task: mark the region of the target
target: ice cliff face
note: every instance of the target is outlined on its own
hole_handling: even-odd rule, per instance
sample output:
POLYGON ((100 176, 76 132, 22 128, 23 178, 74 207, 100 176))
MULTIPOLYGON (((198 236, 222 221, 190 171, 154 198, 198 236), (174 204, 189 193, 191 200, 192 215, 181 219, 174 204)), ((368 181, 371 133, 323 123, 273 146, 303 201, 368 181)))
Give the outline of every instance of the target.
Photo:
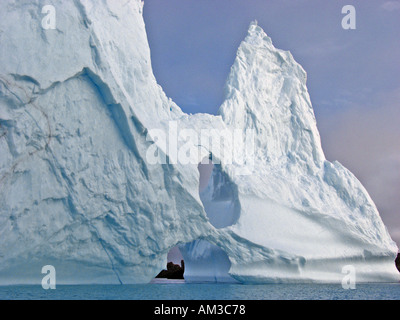
POLYGON ((57 2, 57 30, 44 30, 41 26, 43 1, 9 1, 1 1, 0 44, 0 283, 40 283, 42 266, 51 264, 57 269, 57 283, 130 283, 149 282, 165 265, 168 251, 178 243, 185 259, 185 277, 189 280, 272 282, 295 281, 342 281, 342 266, 351 264, 356 267, 358 281, 398 281, 398 274, 393 263, 398 249, 389 236, 369 195, 356 178, 338 163, 329 163, 324 157, 306 85, 306 74, 289 53, 274 48, 270 40, 257 24, 251 24, 248 35, 241 45, 227 83, 226 98, 218 116, 184 114, 164 93, 152 73, 149 48, 142 16, 142 4, 140 0, 98 2, 87 0, 57 2), (212 135, 213 130, 255 130, 254 153, 245 154, 244 162, 230 164, 215 146, 196 144, 202 158, 211 154, 222 161, 214 167, 207 189, 200 194, 198 164, 149 164, 148 149, 156 143, 159 153, 172 158, 171 150, 155 138, 153 130, 169 130, 172 122, 180 129, 204 130, 212 135), (246 175, 238 174, 248 162, 246 175))

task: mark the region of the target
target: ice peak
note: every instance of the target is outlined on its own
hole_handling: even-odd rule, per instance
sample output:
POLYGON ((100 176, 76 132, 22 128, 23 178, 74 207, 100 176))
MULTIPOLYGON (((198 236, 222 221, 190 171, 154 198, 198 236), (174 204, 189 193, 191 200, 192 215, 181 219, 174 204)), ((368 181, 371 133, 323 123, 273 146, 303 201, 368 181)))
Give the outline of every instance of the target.
POLYGON ((258 21, 256 20, 254 20, 250 22, 249 29, 253 27, 257 27, 258 25, 258 21))
POLYGON ((251 44, 256 45, 261 45, 264 43, 269 44, 267 45, 272 45, 272 41, 265 32, 258 24, 257 20, 255 20, 250 23, 248 30, 248 34, 245 40, 244 41, 251 44))
POLYGON ((239 47, 236 58, 226 84, 226 99, 219 111, 226 123, 241 128, 254 128, 263 134, 257 135, 261 145, 269 145, 265 150, 266 158, 286 159, 289 153, 295 154, 306 162, 308 161, 315 162, 319 166, 324 157, 320 143, 320 139, 311 103, 306 87, 306 74, 303 68, 295 61, 290 52, 278 49, 274 47, 271 40, 260 26, 256 22, 252 22, 249 28, 248 35, 239 47), (296 140, 296 144, 291 143, 296 140))

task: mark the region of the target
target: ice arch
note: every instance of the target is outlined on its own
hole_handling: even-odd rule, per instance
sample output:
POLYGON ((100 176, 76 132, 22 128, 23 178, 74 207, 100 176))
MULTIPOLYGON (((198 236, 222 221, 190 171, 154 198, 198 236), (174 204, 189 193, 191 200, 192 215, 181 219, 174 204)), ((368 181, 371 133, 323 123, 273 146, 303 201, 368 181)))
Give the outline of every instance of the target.
POLYGON ((240 215, 240 206, 237 194, 237 186, 233 183, 231 181, 228 175, 224 173, 220 164, 213 165, 211 162, 207 165, 212 167, 211 175, 207 172, 211 169, 204 167, 204 164, 199 165, 200 179, 200 186, 204 175, 208 175, 210 176, 206 187, 202 190, 200 190, 200 198, 210 222, 214 227, 218 229, 230 226, 236 223, 240 215))
MULTIPOLYGON (((198 165, 199 175, 199 191, 201 200, 210 223, 217 229, 223 228, 232 225, 238 220, 239 214, 239 206, 237 198, 237 191, 234 185, 223 171, 220 164, 213 164, 210 160, 205 159, 198 165)), ((185 268, 184 279, 188 282, 237 282, 229 274, 231 263, 225 251, 216 245, 209 242, 203 239, 198 239, 188 243, 179 245, 173 249, 178 247, 185 263, 185 268)))
POLYGON ((180 250, 184 258, 185 264, 185 270, 184 277, 186 282, 237 282, 229 274, 231 263, 226 253, 219 247, 205 240, 200 239, 180 246, 180 250))

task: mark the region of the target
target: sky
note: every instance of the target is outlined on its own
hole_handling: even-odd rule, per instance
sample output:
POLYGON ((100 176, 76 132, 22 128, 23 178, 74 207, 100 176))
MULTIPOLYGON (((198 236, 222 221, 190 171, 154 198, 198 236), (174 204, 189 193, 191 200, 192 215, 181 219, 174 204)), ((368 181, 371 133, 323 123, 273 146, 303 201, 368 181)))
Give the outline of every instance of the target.
POLYGON ((337 160, 353 172, 366 188, 374 201, 393 239, 400 245, 400 0, 391 1, 365 0, 351 1, 327 0, 145 0, 144 16, 151 52, 153 70, 158 82, 167 94, 187 113, 216 113, 224 98, 224 85, 235 58, 237 49, 246 35, 250 22, 255 20, 272 39, 275 47, 290 51, 307 72, 308 76, 307 84, 315 112, 323 146, 327 159, 331 161, 337 160), (356 30, 346 30, 342 28, 342 8, 346 5, 353 5, 356 10, 356 30))

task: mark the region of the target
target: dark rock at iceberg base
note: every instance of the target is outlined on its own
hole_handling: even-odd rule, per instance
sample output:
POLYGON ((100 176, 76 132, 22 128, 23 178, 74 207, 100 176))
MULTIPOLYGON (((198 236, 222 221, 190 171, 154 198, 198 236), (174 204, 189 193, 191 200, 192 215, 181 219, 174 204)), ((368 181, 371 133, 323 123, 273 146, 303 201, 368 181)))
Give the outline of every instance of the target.
POLYGON ((398 254, 395 261, 396 266, 400 273, 400 253, 398 253, 398 254))
POLYGON ((173 263, 174 262, 168 262, 167 265, 167 270, 163 270, 155 277, 158 278, 177 279, 184 279, 184 262, 185 261, 181 260, 181 266, 178 265, 173 263))

